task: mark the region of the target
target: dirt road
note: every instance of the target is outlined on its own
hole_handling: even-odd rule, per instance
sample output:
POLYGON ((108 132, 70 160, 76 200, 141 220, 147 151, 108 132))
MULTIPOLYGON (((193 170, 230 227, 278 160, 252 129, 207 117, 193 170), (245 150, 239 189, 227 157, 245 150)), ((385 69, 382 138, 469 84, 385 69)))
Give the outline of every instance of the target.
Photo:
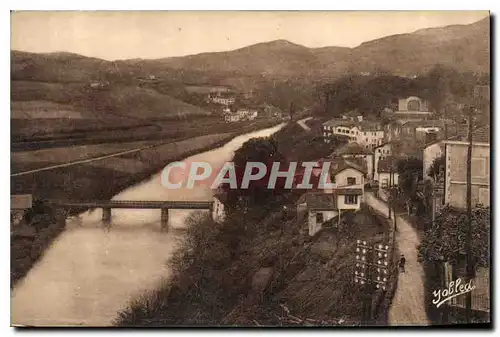
MULTIPOLYGON (((396 243, 400 252, 406 256, 405 272, 400 274, 396 293, 393 299, 389 314, 389 325, 398 326, 404 325, 408 326, 421 325, 428 325, 429 323, 425 309, 424 296, 424 272, 422 266, 417 260, 417 247, 419 243, 419 239, 417 234, 410 224, 400 217, 397 217, 397 224, 396 243)), ((365 200, 367 204, 384 214, 388 214, 388 208, 386 204, 368 191, 365 195, 365 200)))

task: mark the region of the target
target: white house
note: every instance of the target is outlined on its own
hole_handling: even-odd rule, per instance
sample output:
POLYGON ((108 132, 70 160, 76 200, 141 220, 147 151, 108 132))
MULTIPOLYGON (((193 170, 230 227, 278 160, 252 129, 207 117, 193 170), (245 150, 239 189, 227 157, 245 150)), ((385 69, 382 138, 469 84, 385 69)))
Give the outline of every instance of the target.
POLYGON ((219 223, 223 222, 226 218, 226 212, 224 203, 226 199, 224 194, 218 193, 213 196, 213 203, 211 211, 211 215, 213 220, 218 223, 219 223))
POLYGON ((373 180, 375 181, 379 181, 379 180, 378 169, 377 171, 379 161, 384 159, 393 154, 392 147, 392 143, 388 142, 386 142, 374 148, 374 161, 373 166, 374 170, 373 175, 373 180))
POLYGON ((319 192, 310 192, 304 194, 299 200, 297 206, 297 212, 302 215, 305 211, 306 218, 306 222, 308 226, 308 232, 310 236, 315 235, 322 227, 326 222, 334 218, 339 214, 335 202, 334 194, 327 194, 319 192))
POLYGON ((362 122, 363 120, 363 115, 360 113, 356 109, 348 112, 343 115, 342 114, 342 119, 347 120, 349 120, 355 122, 362 122))
POLYGON ((345 159, 354 158, 362 159, 366 166, 367 178, 372 180, 373 176, 373 159, 374 155, 372 149, 364 147, 355 142, 351 142, 337 149, 332 155, 332 157, 341 157, 345 159))
POLYGON ((208 101, 213 103, 227 106, 232 105, 234 104, 236 100, 234 96, 226 93, 216 92, 218 93, 212 94, 212 93, 208 95, 208 101))
POLYGON ((310 236, 315 235, 323 226, 327 222, 337 217, 337 222, 333 221, 333 226, 339 221, 343 211, 354 211, 359 210, 364 194, 364 178, 365 172, 356 165, 345 160, 338 159, 331 162, 330 171, 330 181, 334 188, 306 193, 300 198, 297 205, 297 211, 299 214, 305 212, 310 236))
POLYGON ((397 186, 399 182, 399 175, 397 171, 396 160, 395 158, 389 157, 379 161, 377 169, 379 181, 379 194, 383 199, 387 201, 387 196, 384 190, 391 186, 397 186))
POLYGON ((364 121, 356 121, 350 120, 346 119, 333 119, 323 123, 323 129, 322 129, 324 141, 327 143, 331 143, 331 138, 335 136, 346 136, 349 142, 355 142, 367 148, 372 149, 376 146, 380 145, 384 140, 384 130, 376 123, 372 123, 364 121))

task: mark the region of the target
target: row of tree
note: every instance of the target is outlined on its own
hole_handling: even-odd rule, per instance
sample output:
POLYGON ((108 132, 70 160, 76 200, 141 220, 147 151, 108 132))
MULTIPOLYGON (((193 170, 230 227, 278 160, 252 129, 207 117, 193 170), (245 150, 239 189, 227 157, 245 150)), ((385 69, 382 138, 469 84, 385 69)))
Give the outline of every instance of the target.
POLYGON ((426 74, 415 78, 407 78, 386 74, 374 76, 348 75, 334 82, 319 86, 317 90, 321 108, 316 110, 316 113, 336 117, 352 109, 358 109, 368 116, 379 117, 384 108, 389 107, 394 100, 401 97, 417 96, 429 101, 432 109, 439 113, 444 113, 453 102, 468 103, 472 102, 475 85, 489 85, 489 76, 477 75, 471 72, 461 73, 452 68, 437 65, 426 74))

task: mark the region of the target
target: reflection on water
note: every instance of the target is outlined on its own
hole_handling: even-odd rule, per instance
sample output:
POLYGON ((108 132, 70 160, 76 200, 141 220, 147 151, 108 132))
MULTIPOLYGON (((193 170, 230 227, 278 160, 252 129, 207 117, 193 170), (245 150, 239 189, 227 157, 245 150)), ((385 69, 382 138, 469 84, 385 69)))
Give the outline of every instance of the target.
MULTIPOLYGON (((160 210, 136 210, 118 209, 112 211, 112 229, 108 231, 101 228, 102 210, 95 210, 84 213, 77 219, 68 221, 67 230, 55 241, 42 258, 12 292, 12 324, 29 325, 74 325, 103 326, 110 325, 117 312, 125 307, 131 298, 156 287, 161 280, 169 277, 167 262, 181 242, 182 237, 178 231, 160 232, 160 210)), ((156 175, 149 180, 132 187, 115 196, 114 200, 190 200, 197 201, 210 200, 213 192, 206 186, 198 186, 194 189, 167 190, 161 184, 160 175, 156 175)), ((267 136, 279 130, 283 126, 278 126, 269 129, 238 137, 220 148, 190 157, 194 161, 206 161, 215 166, 231 159, 234 152, 247 140, 254 137, 267 136)), ((169 223, 174 228, 182 228, 186 217, 193 211, 185 210, 170 210, 169 223)))

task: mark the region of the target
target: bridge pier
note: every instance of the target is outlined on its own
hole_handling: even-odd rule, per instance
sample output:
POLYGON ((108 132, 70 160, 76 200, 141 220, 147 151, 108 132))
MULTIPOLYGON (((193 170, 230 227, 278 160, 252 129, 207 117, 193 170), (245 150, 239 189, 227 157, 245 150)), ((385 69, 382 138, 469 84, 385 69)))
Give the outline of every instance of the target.
POLYGON ((164 231, 168 231, 169 210, 168 208, 161 208, 161 230, 164 231))
POLYGON ((102 211, 102 222, 104 223, 105 227, 109 227, 109 226, 111 223, 111 208, 103 208, 102 211))

